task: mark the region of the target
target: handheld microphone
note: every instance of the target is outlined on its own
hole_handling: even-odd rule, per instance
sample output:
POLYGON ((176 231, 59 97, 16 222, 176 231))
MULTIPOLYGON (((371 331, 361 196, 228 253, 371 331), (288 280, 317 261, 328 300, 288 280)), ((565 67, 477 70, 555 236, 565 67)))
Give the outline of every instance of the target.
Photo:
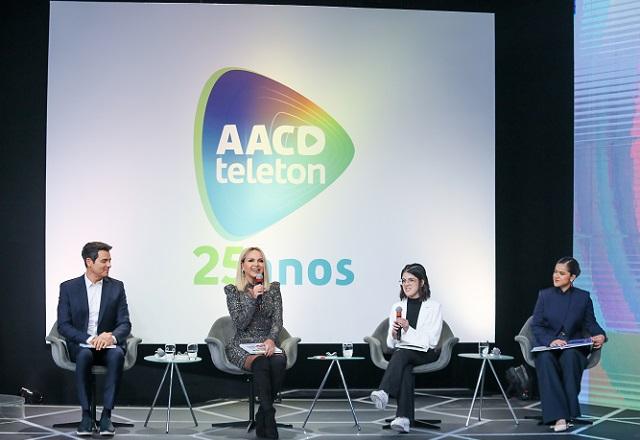
MULTIPOLYGON (((402 316, 402 307, 398 306, 396 309, 396 319, 401 318, 402 316)), ((397 340, 401 340, 401 330, 402 330, 401 328, 397 330, 396 334, 396 338, 397 340)))
MULTIPOLYGON (((263 285, 264 279, 264 277, 262 273, 257 273, 255 279, 255 285, 263 285)), ((258 309, 261 307, 262 303, 262 297, 264 293, 262 294, 256 298, 256 305, 258 309)))

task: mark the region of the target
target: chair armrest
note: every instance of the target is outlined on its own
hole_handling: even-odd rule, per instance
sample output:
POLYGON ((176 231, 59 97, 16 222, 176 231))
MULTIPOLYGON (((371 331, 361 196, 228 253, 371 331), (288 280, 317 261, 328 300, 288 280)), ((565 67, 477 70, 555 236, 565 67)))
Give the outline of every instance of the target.
POLYGON ((131 368, 135 365, 137 358, 137 350, 138 346, 142 341, 142 339, 131 335, 129 335, 126 340, 126 351, 123 368, 123 372, 131 368))
POLYGON ((531 353, 532 345, 530 340, 526 336, 522 335, 516 335, 514 338, 515 341, 519 343, 522 355, 526 363, 535 369, 535 361, 533 356, 531 353))
POLYGON ((447 367, 450 362, 453 348, 459 341, 459 337, 451 337, 442 342, 440 349, 440 354, 437 360, 434 362, 414 367, 412 371, 415 374, 426 373, 441 370, 447 367))
POLYGON ((591 351, 591 352, 588 357, 588 361, 587 365, 584 369, 589 369, 594 367, 599 363, 601 356, 602 351, 602 347, 597 349, 591 351))
POLYGON ((230 362, 226 356, 225 345, 221 340, 215 337, 208 337, 204 339, 209 349, 212 361, 216 368, 222 371, 230 374, 241 375, 248 374, 246 372, 230 362))
POLYGON ((371 359, 374 364, 379 368, 386 370, 388 365, 388 361, 384 358, 382 348, 380 341, 376 338, 369 336, 365 336, 364 340, 369 346, 371 359))
POLYGON ((50 342, 52 355, 55 364, 59 367, 71 371, 75 371, 75 363, 71 362, 66 343, 67 342, 63 339, 55 336, 49 335, 44 339, 49 342, 50 342))
POLYGON ((441 353, 438 361, 442 360, 444 364, 443 368, 449 364, 453 350, 453 348, 459 341, 459 337, 451 337, 444 342, 441 347, 441 353))
POLYGON ((285 339, 280 342, 280 348, 283 350, 287 357, 287 362, 286 369, 290 369, 295 363, 297 359, 298 351, 298 345, 302 338, 296 337, 290 337, 285 339))

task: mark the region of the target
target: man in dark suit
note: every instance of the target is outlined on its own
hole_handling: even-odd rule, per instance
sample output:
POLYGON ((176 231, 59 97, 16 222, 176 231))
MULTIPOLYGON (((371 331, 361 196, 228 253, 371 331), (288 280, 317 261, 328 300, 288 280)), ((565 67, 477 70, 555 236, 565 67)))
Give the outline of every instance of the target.
POLYGON ((105 436, 112 436, 116 432, 110 419, 122 373, 126 348, 125 341, 131 330, 131 326, 124 285, 121 281, 108 277, 111 266, 110 245, 99 242, 89 242, 82 248, 82 256, 86 268, 85 275, 61 283, 58 309, 58 331, 66 340, 70 357, 76 364, 76 383, 79 399, 82 409, 82 418, 76 434, 90 437, 95 426, 90 411, 91 387, 91 367, 95 364, 104 365, 107 370, 105 377, 103 396, 103 410, 99 425, 99 434, 105 436))

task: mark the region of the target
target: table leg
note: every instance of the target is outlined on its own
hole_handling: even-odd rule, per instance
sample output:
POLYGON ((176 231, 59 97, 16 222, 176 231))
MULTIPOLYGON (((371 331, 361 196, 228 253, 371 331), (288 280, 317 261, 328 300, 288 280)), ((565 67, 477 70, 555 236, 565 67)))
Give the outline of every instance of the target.
MULTIPOLYGON (((486 372, 486 367, 485 369, 482 373, 482 376, 480 388, 480 397, 479 408, 478 421, 482 421, 482 412, 484 397, 484 391, 486 372)), ((490 361, 486 361, 489 363, 490 365, 490 361)))
POLYGON ((505 401, 506 402, 515 422, 516 425, 520 424, 519 423, 512 408, 504 390, 493 366, 491 362, 489 360, 489 365, 498 384, 501 392, 505 401))
POLYGON ((470 417, 473 409, 478 391, 484 372, 485 364, 486 360, 484 358, 482 363, 478 378, 473 397, 471 405, 466 422, 465 426, 468 426, 469 424, 470 417))
POLYGON ((168 370, 170 366, 171 365, 167 364, 159 386, 156 393, 152 404, 145 421, 144 426, 145 427, 147 427, 148 422, 156 403, 158 397, 165 380, 168 370))
POLYGON ((173 377, 174 365, 176 364, 172 363, 171 364, 170 380, 169 387, 169 393, 167 411, 166 431, 167 435, 169 431, 169 425, 171 408, 172 392, 173 377))
POLYGON ((320 394, 323 389, 330 372, 333 366, 336 361, 334 360, 333 359, 326 373, 316 394, 313 402, 302 426, 303 430, 317 402, 318 398, 320 394))
POLYGON ((351 400, 350 397, 347 386, 339 361, 336 361, 337 366, 341 377, 342 381, 348 400, 352 413, 355 423, 358 429, 358 431, 361 431, 361 428, 358 422, 356 414, 351 400))
POLYGON ((195 426, 199 426, 197 421, 190 402, 184 383, 180 373, 178 365, 176 365, 176 372, 184 395, 188 404, 195 426))

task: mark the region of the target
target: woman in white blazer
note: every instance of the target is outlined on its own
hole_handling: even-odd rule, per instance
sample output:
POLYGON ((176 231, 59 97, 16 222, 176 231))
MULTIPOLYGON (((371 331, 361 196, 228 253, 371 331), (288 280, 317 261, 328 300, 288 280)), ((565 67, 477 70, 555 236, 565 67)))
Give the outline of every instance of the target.
POLYGON ((400 301, 393 304, 389 317, 389 331, 387 335, 387 345, 394 350, 378 390, 371 392, 371 399, 378 409, 385 409, 390 396, 396 398, 397 402, 396 418, 391 422, 391 428, 399 432, 409 432, 414 418, 414 404, 413 399, 415 382, 412 372, 413 367, 436 361, 439 356, 439 350, 436 350, 443 324, 441 305, 430 297, 430 288, 425 268, 420 264, 415 263, 406 265, 401 272, 401 280, 400 301))

